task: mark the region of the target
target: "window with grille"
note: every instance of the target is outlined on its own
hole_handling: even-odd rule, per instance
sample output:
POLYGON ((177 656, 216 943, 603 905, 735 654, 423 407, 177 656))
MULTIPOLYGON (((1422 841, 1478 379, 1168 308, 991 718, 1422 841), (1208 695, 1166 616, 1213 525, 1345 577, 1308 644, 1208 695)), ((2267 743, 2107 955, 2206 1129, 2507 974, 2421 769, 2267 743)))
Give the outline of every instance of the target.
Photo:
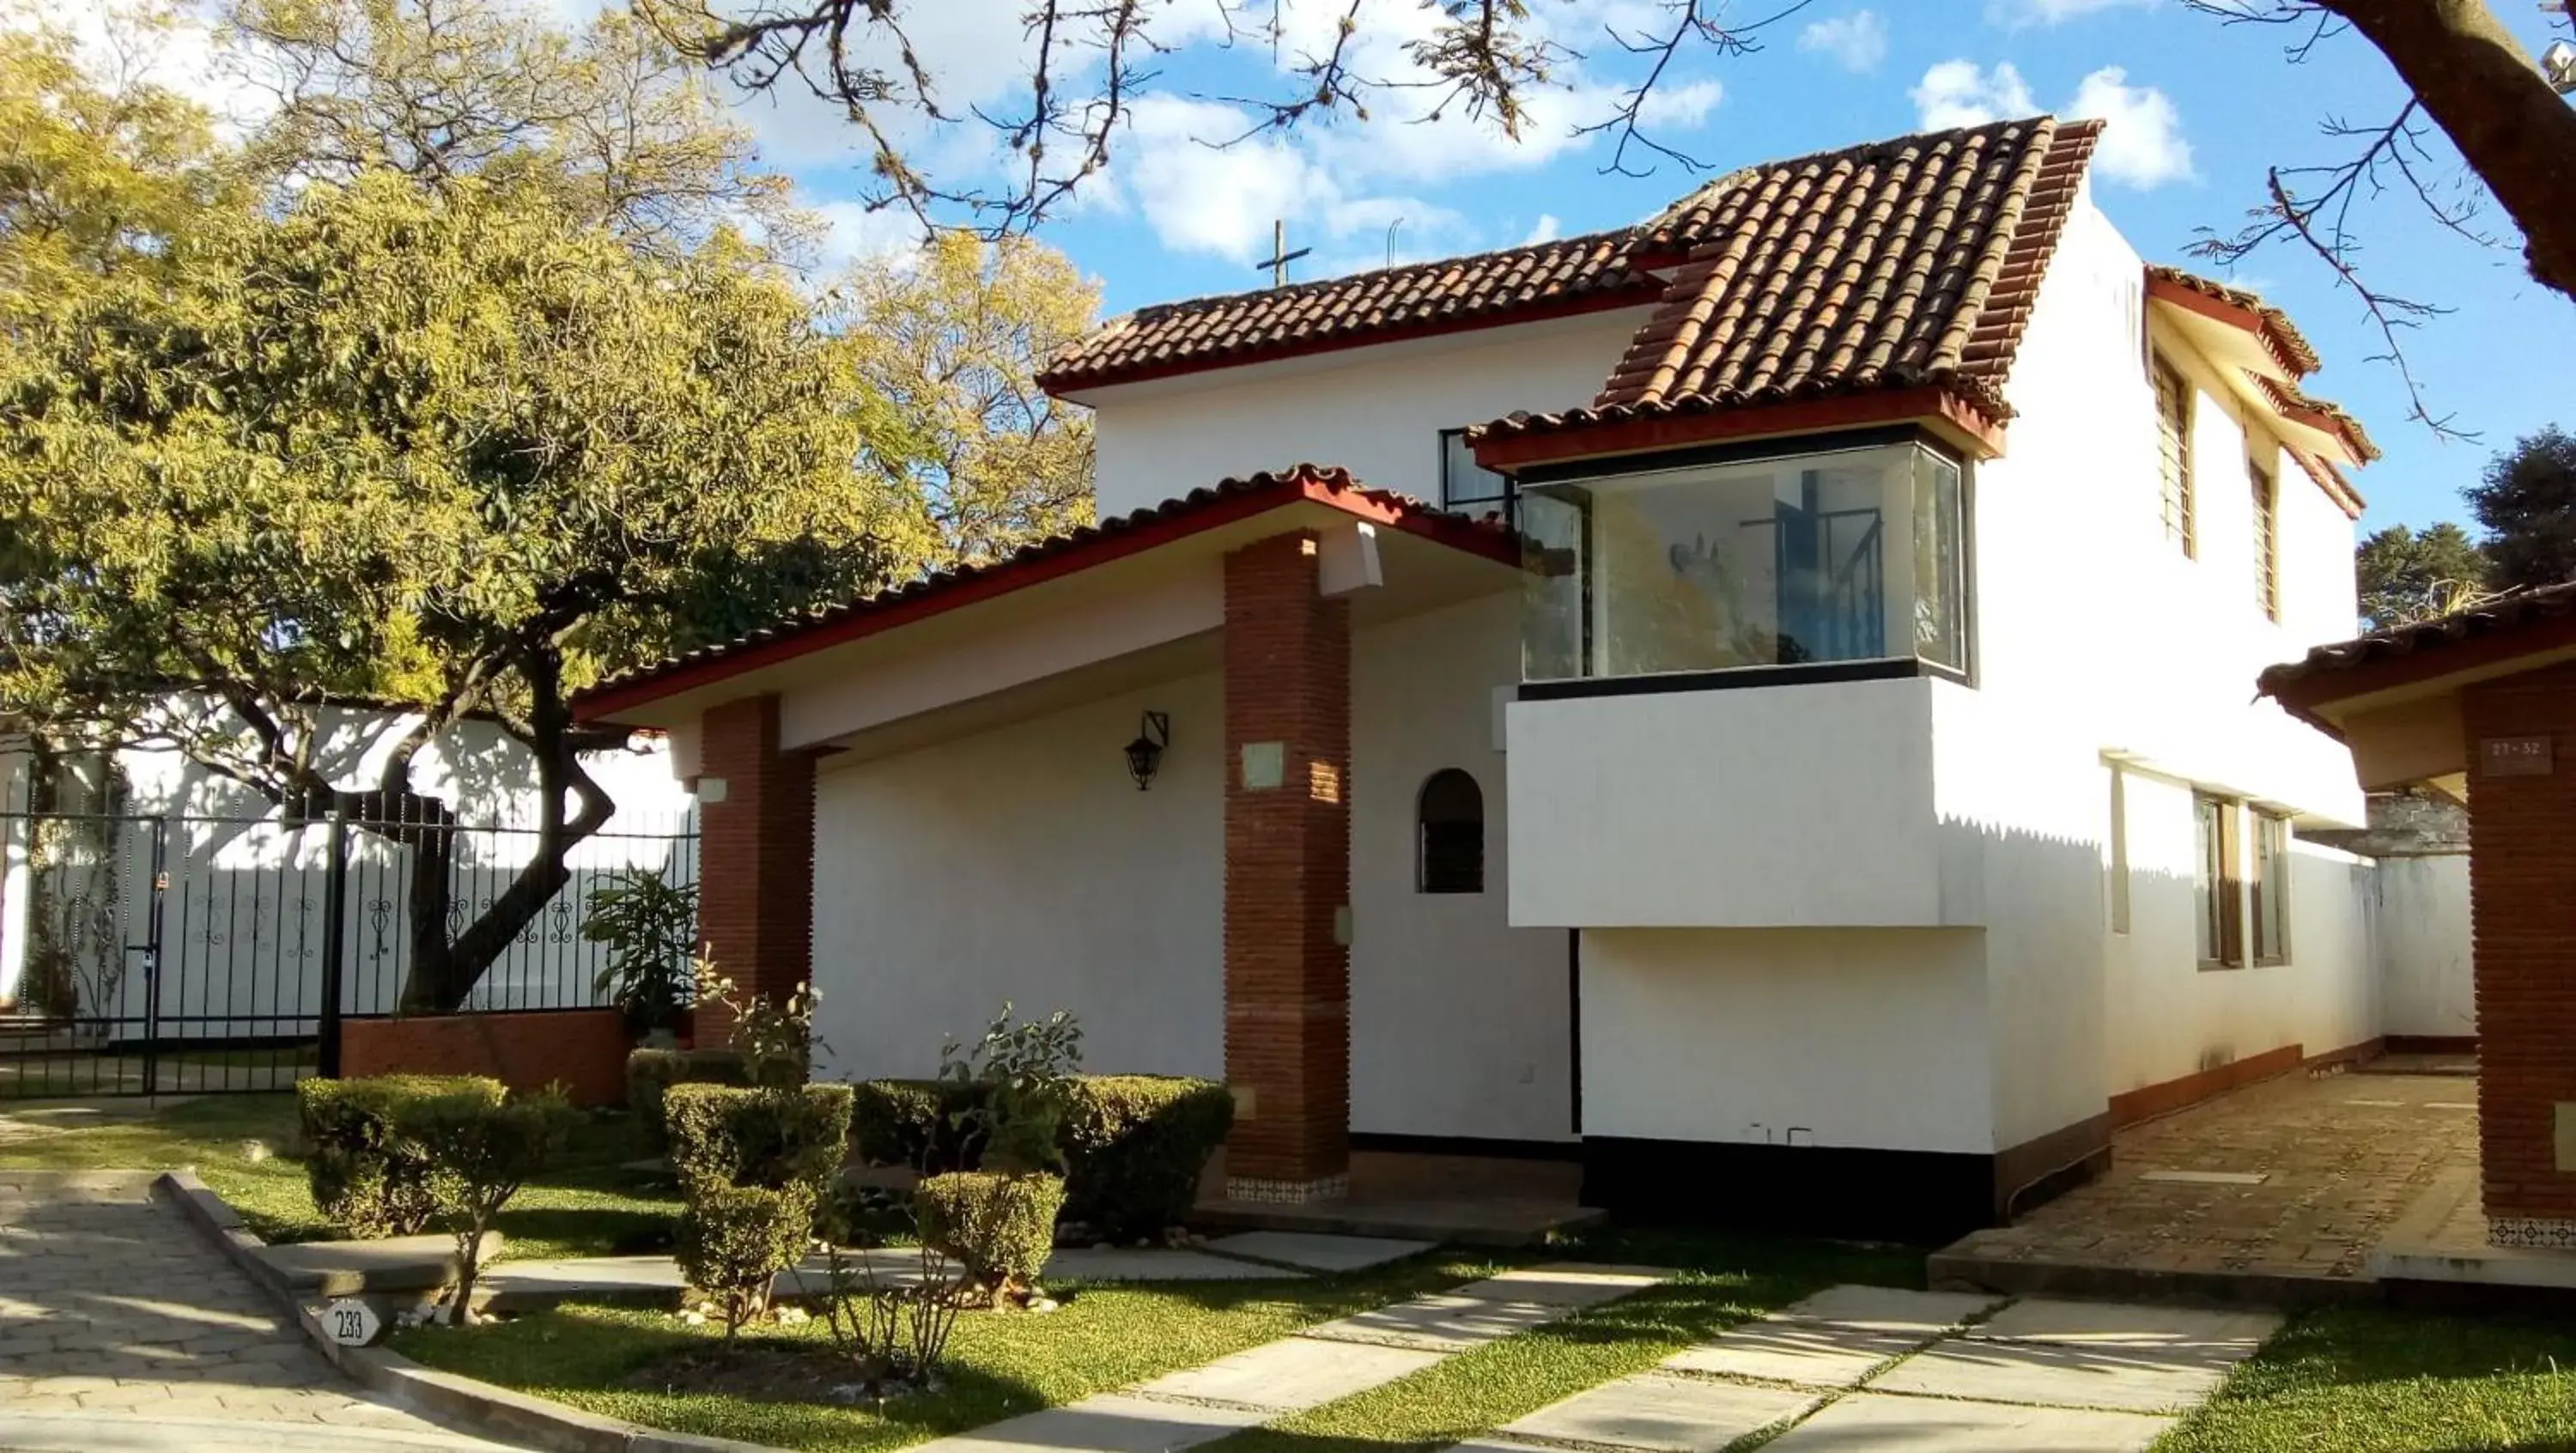
POLYGON ((2180 544, 2186 557, 2195 554, 2192 441, 2193 391, 2187 379, 2159 352, 2150 361, 2157 413, 2163 537, 2180 544))
POLYGON ((2267 618, 2277 622, 2280 618, 2277 498, 2276 479, 2260 463, 2248 461, 2253 500, 2256 585, 2258 602, 2267 618))

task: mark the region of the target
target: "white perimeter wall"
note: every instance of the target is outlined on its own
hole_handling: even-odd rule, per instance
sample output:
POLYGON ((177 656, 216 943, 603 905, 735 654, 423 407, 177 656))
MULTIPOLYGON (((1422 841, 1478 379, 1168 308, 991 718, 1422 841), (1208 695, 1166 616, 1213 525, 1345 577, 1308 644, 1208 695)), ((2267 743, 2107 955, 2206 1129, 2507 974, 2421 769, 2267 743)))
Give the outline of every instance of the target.
POLYGON ((2381 858, 2376 874, 2382 979, 2383 1032, 2390 1035, 2458 1037, 2477 1034, 2477 1021, 2471 957, 2469 857, 2465 854, 2381 858))
MULTIPOLYGON (((1223 1076, 1223 858, 1221 688, 1205 675, 899 755, 835 768, 827 757, 817 786, 815 960, 828 1072, 863 1076, 928 1074, 944 1036, 973 1037, 1006 999, 1025 1017, 1069 1008, 1084 1027, 1086 1065, 1094 1070, 1223 1076), (1171 713, 1173 740, 1150 792, 1136 791, 1118 754, 1146 707, 1171 713)), ((1510 930, 1505 920, 1503 757, 1496 751, 1496 689, 1517 677, 1515 601, 1507 593, 1356 633, 1353 657, 1353 1129, 1366 1132, 1521 1139, 1567 1139, 1571 1098, 1566 935, 1510 930), (1425 896, 1414 892, 1414 797, 1433 770, 1465 768, 1487 792, 1488 892, 1425 896)))
POLYGON ((1981 935, 1974 929, 1589 930, 1583 940, 1585 1135, 1981 1153, 1996 1150, 1989 1104, 1989 1021, 1981 935))
POLYGON ((1483 423, 1518 410, 1553 410, 1589 403, 1621 356, 1646 310, 1624 309, 1551 322, 1446 336, 1102 390, 1082 396, 1096 411, 1096 493, 1102 518, 1148 507, 1226 478, 1303 462, 1342 466, 1366 484, 1436 503, 1441 499, 1439 431, 1483 423))

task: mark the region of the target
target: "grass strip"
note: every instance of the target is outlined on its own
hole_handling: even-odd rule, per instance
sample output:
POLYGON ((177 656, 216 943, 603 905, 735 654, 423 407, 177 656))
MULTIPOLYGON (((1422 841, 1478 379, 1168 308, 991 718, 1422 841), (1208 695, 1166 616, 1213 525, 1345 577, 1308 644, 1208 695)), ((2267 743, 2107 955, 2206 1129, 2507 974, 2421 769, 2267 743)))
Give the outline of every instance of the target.
POLYGON ((2576 1321, 2511 1317, 2448 1317, 2373 1309, 2315 1311, 2298 1319, 2234 1372, 2220 1392, 2155 1445, 2155 1453, 2563 1453, 2576 1449, 2576 1321))

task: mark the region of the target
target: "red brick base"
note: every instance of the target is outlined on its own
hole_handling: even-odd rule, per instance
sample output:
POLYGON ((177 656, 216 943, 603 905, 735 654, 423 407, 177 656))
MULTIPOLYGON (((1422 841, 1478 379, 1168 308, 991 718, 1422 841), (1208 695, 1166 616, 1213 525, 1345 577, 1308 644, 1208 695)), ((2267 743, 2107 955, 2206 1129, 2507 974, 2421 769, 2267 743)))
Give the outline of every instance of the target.
POLYGON ((625 1061, 630 1047, 622 1014, 614 1009, 350 1019, 342 1024, 341 1074, 349 1078, 401 1073, 493 1076, 515 1091, 540 1089, 560 1080, 576 1106, 620 1104, 625 1095, 625 1061))

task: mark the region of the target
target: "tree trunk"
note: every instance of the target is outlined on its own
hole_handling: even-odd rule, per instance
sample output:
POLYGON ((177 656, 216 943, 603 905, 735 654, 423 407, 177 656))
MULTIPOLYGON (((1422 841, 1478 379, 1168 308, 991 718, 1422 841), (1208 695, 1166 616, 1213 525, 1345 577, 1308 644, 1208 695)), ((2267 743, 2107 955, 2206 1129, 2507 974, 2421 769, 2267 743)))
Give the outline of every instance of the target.
POLYGON ((2525 236, 2527 264, 2534 279, 2570 298, 2576 298, 2576 111, 2552 89, 2529 54, 2481 0, 2322 0, 2326 7, 2346 18, 2384 54, 2525 236))

